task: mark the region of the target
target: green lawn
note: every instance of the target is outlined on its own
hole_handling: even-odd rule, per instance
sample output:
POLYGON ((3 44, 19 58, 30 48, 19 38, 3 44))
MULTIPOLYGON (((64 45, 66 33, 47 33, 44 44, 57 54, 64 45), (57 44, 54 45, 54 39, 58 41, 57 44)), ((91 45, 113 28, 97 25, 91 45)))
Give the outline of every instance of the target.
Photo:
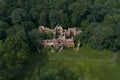
POLYGON ((120 78, 120 68, 117 64, 113 63, 106 63, 102 62, 104 63, 89 62, 72 61, 60 61, 57 60, 53 61, 49 61, 46 66, 42 69, 41 73, 43 74, 45 73, 49 73, 51 72, 52 74, 56 72, 58 70, 63 69, 61 68, 66 68, 72 72, 77 76, 80 76, 78 77, 82 79, 80 80, 119 80, 120 78))
POLYGON ((71 48, 64 49, 59 55, 59 53, 55 51, 54 53, 50 52, 49 52, 48 56, 50 57, 48 58, 54 58, 52 57, 57 58, 71 58, 69 57, 73 58, 86 59, 91 59, 106 60, 115 60, 117 55, 115 54, 117 53, 113 53, 111 52, 106 50, 102 51, 98 51, 89 47, 85 46, 83 47, 81 47, 79 51, 75 49, 71 48))
POLYGON ((117 54, 106 50, 102 51, 98 51, 86 46, 83 47, 79 49, 81 50, 77 51, 76 49, 71 49, 69 48, 64 50, 59 54, 58 52, 50 53, 48 55, 50 60, 47 65, 47 69, 52 70, 63 68, 67 68, 73 72, 75 72, 73 73, 80 77, 80 79, 85 80, 120 80, 120 66, 118 66, 117 62, 116 64, 117 54))
MULTIPOLYGON (((64 49, 60 54, 56 51, 52 52, 47 53, 49 54, 42 53, 44 54, 36 54, 33 56, 32 57, 31 62, 25 70, 26 71, 24 76, 26 79, 24 80, 41 80, 40 77, 49 76, 51 76, 51 74, 55 76, 58 72, 60 70, 65 68, 72 72, 78 79, 75 80, 120 80, 120 67, 116 61, 117 57, 117 53, 113 53, 109 51, 106 50, 102 51, 98 51, 86 46, 83 47, 82 46, 78 52, 76 49, 68 48, 69 49, 64 49)), ((57 80, 59 79, 55 79, 53 80, 57 80)), ((48 80, 47 78, 46 80, 48 80)))

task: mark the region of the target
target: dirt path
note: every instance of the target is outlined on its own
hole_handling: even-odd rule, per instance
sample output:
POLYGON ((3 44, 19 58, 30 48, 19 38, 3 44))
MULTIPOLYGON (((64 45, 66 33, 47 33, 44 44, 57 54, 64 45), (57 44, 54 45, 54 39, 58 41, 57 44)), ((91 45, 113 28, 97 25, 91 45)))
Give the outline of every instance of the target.
POLYGON ((49 60, 51 61, 58 60, 71 61, 77 61, 90 62, 116 62, 116 59, 90 59, 86 58, 88 59, 84 58, 78 58, 66 57, 68 58, 60 57, 50 57, 49 60))

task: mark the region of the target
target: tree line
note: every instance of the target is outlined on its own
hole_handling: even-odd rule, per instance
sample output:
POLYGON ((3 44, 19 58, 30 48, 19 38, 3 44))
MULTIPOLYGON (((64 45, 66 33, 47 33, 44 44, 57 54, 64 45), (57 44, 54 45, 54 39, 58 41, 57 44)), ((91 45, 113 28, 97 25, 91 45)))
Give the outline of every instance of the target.
MULTIPOLYGON (((53 28, 58 24, 62 24, 63 28, 74 27, 81 28, 82 32, 83 33, 79 35, 77 39, 81 40, 82 44, 87 44, 92 47, 96 49, 101 50, 107 49, 115 52, 119 52, 120 50, 120 1, 118 0, 0 0, 0 79, 5 80, 6 80, 10 79, 14 77, 16 72, 23 67, 24 63, 27 59, 27 57, 31 54, 29 53, 35 52, 37 51, 38 43, 37 39, 43 40, 43 39, 47 38, 45 34, 40 34, 38 30, 37 29, 39 25, 43 25, 49 27, 49 28, 53 28)), ((42 47, 39 48, 42 49, 42 47)))

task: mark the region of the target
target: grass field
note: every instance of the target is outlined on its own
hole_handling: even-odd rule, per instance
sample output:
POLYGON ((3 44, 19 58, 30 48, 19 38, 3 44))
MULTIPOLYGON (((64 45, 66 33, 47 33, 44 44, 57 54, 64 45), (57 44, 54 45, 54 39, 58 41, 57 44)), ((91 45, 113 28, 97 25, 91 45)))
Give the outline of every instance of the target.
POLYGON ((51 61, 48 63, 47 64, 42 70, 41 73, 43 74, 52 72, 50 73, 52 74, 57 73, 55 72, 63 68, 66 68, 72 72, 77 76, 79 76, 80 80, 119 80, 120 78, 120 71, 119 66, 114 63, 104 63, 88 62, 72 61, 61 61, 55 60, 57 61, 51 61))
POLYGON ((117 55, 115 55, 117 54, 106 50, 102 51, 98 51, 87 46, 83 46, 85 47, 81 47, 80 50, 77 50, 72 48, 68 48, 64 50, 61 52, 60 51, 60 55, 58 52, 49 52, 48 56, 50 57, 48 58, 58 58, 56 59, 61 58, 59 59, 64 58, 75 58, 79 59, 77 58, 82 59, 86 59, 84 60, 90 59, 105 60, 115 60, 117 55))
POLYGON ((83 80, 120 80, 120 67, 116 62, 117 54, 106 50, 102 51, 98 51, 86 46, 83 47, 78 51, 74 49, 67 49, 63 50, 60 54, 55 52, 56 53, 52 53, 48 54, 50 59, 50 60, 47 65, 47 69, 52 70, 56 69, 54 68, 60 69, 62 67, 68 68, 69 69, 73 72, 78 76, 80 76, 80 79, 83 80))
MULTIPOLYGON (((79 78, 75 80, 120 80, 120 67, 116 61, 117 57, 117 53, 114 53, 106 50, 102 51, 98 51, 91 48, 87 46, 83 46, 85 47, 81 47, 79 51, 76 50, 71 48, 65 49, 59 54, 57 51, 53 51, 48 53, 49 54, 34 54, 36 55, 32 56, 32 65, 31 63, 29 67, 27 72, 26 70, 26 73, 28 73, 24 76, 30 76, 29 72, 30 73, 32 74, 32 78, 28 78, 27 80, 42 80, 38 77, 49 75, 51 74, 56 75, 54 74, 59 72, 58 71, 64 68, 69 70, 70 71, 76 76, 79 78), (35 78, 36 74, 38 76, 35 78), (31 69, 30 67, 31 65, 31 69), (42 61, 44 62, 41 62, 42 61)), ((45 79, 48 80, 50 79, 45 79)), ((53 79, 56 80, 58 79, 53 79)), ((71 78, 70 80, 72 80, 71 78)))

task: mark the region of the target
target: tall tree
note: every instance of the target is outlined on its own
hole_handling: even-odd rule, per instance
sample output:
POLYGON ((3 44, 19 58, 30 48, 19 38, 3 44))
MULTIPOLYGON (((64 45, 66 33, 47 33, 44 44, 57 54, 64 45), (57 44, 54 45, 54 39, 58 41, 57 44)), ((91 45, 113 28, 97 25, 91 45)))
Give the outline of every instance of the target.
POLYGON ((3 80, 9 79, 14 77, 16 73, 16 71, 22 68, 24 64, 24 61, 27 60, 27 56, 29 55, 29 50, 26 34, 24 28, 21 27, 17 25, 14 26, 7 31, 7 37, 4 43, 2 43, 2 48, 0 47, 1 48, 0 51, 2 53, 1 56, 4 62, 2 63, 5 63, 1 65, 3 66, 0 70, 1 71, 3 72, 0 74, 0 75, 2 79, 3 80))

